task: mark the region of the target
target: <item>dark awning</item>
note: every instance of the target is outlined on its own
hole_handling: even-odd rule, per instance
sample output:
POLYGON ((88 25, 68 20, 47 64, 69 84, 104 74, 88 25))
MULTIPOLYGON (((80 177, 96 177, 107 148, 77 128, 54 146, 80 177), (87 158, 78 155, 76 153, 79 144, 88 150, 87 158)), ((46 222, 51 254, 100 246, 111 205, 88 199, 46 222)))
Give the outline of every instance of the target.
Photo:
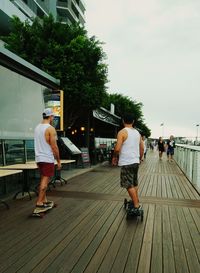
POLYGON ((113 114, 106 109, 102 107, 98 108, 100 109, 94 110, 93 111, 93 117, 106 123, 113 124, 111 125, 119 127, 120 125, 121 118, 118 116, 114 114, 113 114))

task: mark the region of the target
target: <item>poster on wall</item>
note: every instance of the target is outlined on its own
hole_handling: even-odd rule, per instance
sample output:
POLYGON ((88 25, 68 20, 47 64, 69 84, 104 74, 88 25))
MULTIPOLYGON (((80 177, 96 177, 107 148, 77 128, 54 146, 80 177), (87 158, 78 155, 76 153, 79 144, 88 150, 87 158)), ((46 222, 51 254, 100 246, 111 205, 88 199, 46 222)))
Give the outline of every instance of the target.
POLYGON ((53 90, 45 89, 44 94, 45 109, 46 108, 52 108, 55 115, 53 123, 53 125, 57 131, 63 131, 63 91, 61 90, 53 90))

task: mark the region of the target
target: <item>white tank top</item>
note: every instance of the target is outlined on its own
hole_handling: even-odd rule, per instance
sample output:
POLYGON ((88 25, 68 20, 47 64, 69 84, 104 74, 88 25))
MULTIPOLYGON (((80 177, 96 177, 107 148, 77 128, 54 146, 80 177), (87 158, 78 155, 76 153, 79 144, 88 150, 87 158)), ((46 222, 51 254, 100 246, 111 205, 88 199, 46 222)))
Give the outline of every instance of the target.
POLYGON ((50 145, 46 142, 45 133, 46 129, 52 125, 49 124, 39 124, 35 129, 34 135, 34 139, 35 157, 35 161, 38 162, 54 163, 54 156, 50 145))
POLYGON ((128 165, 141 162, 140 161, 140 148, 139 150, 140 142, 140 136, 139 132, 135 129, 133 128, 129 128, 125 127, 125 130, 127 130, 128 136, 127 138, 122 145, 119 155, 119 160, 118 165, 121 166, 128 165))

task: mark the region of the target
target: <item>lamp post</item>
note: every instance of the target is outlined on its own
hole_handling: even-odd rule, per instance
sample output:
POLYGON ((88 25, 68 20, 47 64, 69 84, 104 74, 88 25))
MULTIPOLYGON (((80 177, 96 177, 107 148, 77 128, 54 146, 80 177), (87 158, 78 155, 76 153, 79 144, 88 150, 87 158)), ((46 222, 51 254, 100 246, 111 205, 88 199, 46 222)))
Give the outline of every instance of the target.
POLYGON ((162 128, 162 139, 164 136, 164 123, 161 123, 160 125, 162 128))
POLYGON ((196 124, 197 131, 196 132, 196 145, 198 141, 198 132, 199 124, 196 124))

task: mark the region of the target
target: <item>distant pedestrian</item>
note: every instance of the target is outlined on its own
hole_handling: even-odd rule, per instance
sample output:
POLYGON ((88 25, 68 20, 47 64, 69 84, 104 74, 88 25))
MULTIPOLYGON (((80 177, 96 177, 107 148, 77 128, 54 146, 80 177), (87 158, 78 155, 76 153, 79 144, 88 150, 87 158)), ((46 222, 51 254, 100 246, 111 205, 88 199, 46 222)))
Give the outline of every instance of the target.
POLYGON ((144 156, 143 155, 142 161, 144 157, 144 159, 146 158, 147 150, 147 140, 145 136, 143 134, 142 138, 144 146, 144 156))
POLYGON ((158 144, 159 158, 161 161, 163 153, 165 150, 165 144, 162 138, 163 137, 159 137, 158 144))
POLYGON ((150 143, 150 148, 153 152, 154 148, 154 143, 153 139, 150 143))
POLYGON ((38 198, 36 202, 36 206, 37 212, 42 212, 48 209, 52 205, 52 201, 47 201, 46 192, 50 179, 54 174, 54 164, 55 158, 57 161, 57 169, 61 169, 60 159, 56 136, 56 132, 55 128, 51 125, 54 118, 54 114, 51 108, 46 108, 43 113, 43 119, 41 123, 35 128, 34 136, 35 158, 37 164, 41 175, 38 198))
POLYGON ((174 150, 175 146, 174 136, 172 135, 171 135, 169 140, 167 142, 167 156, 168 160, 173 161, 174 150))
POLYGON ((133 209, 138 210, 140 206, 139 204, 138 191, 138 172, 140 160, 143 156, 144 150, 143 142, 140 134, 133 126, 134 122, 134 118, 130 115, 126 115, 123 119, 124 128, 118 132, 117 138, 117 142, 115 146, 112 162, 113 165, 117 165, 121 167, 121 176, 120 174, 121 182, 121 187, 126 188, 131 199, 133 203, 133 209))

